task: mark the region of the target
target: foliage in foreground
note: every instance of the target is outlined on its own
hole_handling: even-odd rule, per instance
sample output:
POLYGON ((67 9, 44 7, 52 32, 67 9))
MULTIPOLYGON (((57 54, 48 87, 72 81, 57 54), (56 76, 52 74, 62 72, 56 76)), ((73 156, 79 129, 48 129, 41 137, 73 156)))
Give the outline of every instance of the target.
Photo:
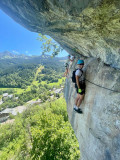
POLYGON ((61 98, 49 104, 44 104, 41 106, 35 106, 29 109, 22 114, 18 116, 13 124, 5 125, 0 127, 0 159, 3 160, 7 160, 11 159, 16 160, 67 160, 78 160, 80 155, 79 150, 78 144, 74 135, 74 133, 68 121, 67 113, 64 99, 62 98, 61 98))
POLYGON ((41 46, 43 56, 44 54, 50 52, 52 56, 53 57, 57 56, 59 53, 63 51, 63 48, 55 41, 51 38, 50 37, 48 38, 47 36, 43 35, 40 33, 37 35, 40 36, 36 39, 42 42, 42 46, 41 44, 42 48, 41 46))

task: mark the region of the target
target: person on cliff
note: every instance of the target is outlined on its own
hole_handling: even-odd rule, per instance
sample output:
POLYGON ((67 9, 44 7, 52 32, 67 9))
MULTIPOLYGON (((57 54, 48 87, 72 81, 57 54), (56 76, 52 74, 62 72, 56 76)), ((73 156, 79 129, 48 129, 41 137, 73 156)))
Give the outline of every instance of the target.
POLYGON ((77 68, 75 74, 76 81, 75 86, 77 93, 77 97, 75 101, 74 110, 79 113, 82 114, 83 113, 80 107, 81 104, 84 98, 85 92, 85 86, 86 88, 85 83, 85 79, 84 74, 82 68, 83 70, 84 65, 84 61, 82 60, 78 60, 77 64, 77 68))
POLYGON ((65 68, 66 68, 64 75, 65 76, 67 77, 69 73, 69 68, 71 65, 74 59, 74 56, 70 57, 72 56, 68 55, 68 59, 65 64, 65 68))

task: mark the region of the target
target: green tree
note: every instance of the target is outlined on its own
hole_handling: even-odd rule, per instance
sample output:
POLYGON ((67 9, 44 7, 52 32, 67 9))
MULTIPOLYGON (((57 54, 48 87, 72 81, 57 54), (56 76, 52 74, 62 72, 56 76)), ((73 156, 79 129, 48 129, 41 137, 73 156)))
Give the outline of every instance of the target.
POLYGON ((37 86, 36 85, 32 85, 31 90, 32 93, 37 93, 37 86))
POLYGON ((21 114, 18 114, 13 123, 0 126, 0 160, 7 160, 11 159, 16 160, 49 160, 78 160, 79 158, 79 153, 80 155, 78 144, 72 129, 71 126, 68 121, 66 108, 65 104, 65 100, 60 98, 60 99, 50 103, 51 104, 46 103, 40 106, 35 106, 30 108, 21 114))
POLYGON ((48 36, 42 35, 41 33, 37 36, 40 36, 36 39, 39 40, 42 42, 42 48, 41 46, 43 56, 45 53, 52 52, 52 55, 53 57, 57 55, 64 50, 63 49, 57 42, 56 43, 53 39, 46 37, 48 36))
POLYGON ((4 94, 2 93, 4 92, 0 90, 0 95, 4 94))

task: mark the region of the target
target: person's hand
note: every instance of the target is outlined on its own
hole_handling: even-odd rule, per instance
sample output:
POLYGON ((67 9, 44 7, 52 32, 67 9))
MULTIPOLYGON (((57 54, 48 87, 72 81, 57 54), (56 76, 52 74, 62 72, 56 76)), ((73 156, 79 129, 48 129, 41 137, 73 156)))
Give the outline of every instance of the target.
POLYGON ((79 87, 78 92, 79 93, 83 92, 82 91, 79 87))

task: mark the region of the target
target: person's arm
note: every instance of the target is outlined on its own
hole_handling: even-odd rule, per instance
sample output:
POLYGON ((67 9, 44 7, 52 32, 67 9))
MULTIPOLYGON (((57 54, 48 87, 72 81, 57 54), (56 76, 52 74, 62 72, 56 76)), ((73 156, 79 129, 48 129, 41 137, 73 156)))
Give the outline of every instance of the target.
POLYGON ((80 87, 79 78, 79 76, 76 76, 76 81, 78 89, 78 93, 81 93, 82 91, 80 87))
POLYGON ((76 76, 76 82, 78 89, 80 89, 79 76, 76 76))
POLYGON ((81 72, 79 70, 77 71, 76 72, 76 82, 78 89, 78 93, 81 93, 82 91, 80 87, 79 78, 81 76, 81 72))

